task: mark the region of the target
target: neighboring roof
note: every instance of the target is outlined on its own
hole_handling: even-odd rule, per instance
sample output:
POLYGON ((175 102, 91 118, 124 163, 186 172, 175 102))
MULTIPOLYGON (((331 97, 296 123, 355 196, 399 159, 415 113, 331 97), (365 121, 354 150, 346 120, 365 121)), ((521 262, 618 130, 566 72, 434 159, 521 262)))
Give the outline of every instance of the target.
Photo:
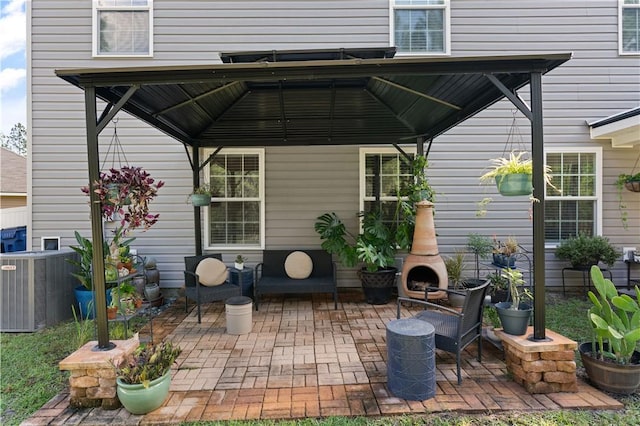
POLYGON ((618 113, 591 123, 587 123, 590 127, 591 138, 596 139, 606 139, 611 141, 613 147, 622 147, 626 148, 640 145, 640 106, 635 108, 618 113))
POLYGON ((14 194, 26 195, 27 191, 27 163, 26 158, 11 151, 4 148, 0 148, 0 191, 3 195, 14 194))
POLYGON ((491 74, 511 93, 529 83, 531 72, 547 73, 571 58, 570 53, 493 57, 390 58, 394 48, 338 49, 331 51, 275 51, 227 53, 222 55, 223 64, 129 68, 56 70, 58 76, 80 88, 95 87, 97 96, 115 105, 133 85, 138 88, 124 104, 124 110, 188 145, 204 147, 317 145, 413 143, 417 137, 434 138, 506 96, 486 75, 491 74), (352 58, 358 54, 365 58, 352 58))

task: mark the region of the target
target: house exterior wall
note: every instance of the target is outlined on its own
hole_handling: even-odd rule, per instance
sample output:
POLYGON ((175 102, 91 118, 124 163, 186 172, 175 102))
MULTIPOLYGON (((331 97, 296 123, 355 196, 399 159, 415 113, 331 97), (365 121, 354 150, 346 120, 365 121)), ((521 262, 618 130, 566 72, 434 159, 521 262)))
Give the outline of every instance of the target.
MULTIPOLYGON (((87 157, 84 124, 84 98, 81 91, 53 75, 55 69, 217 63, 219 52, 385 46, 390 45, 388 0, 316 1, 245 1, 219 2, 154 0, 154 58, 92 58, 91 2, 32 0, 30 7, 30 118, 32 207, 31 244, 38 248, 41 236, 60 236, 62 248, 75 243, 73 231, 90 236, 88 198, 78 189, 87 183, 87 157)), ((619 246, 640 246, 640 202, 626 193, 629 216, 628 229, 622 228, 614 183, 617 174, 631 170, 640 148, 613 150, 608 142, 590 140, 587 123, 639 105, 638 56, 619 56, 617 40, 618 0, 525 0, 521 1, 451 0, 451 56, 468 56, 574 52, 572 60, 543 77, 545 146, 581 147, 594 146, 603 148, 603 234, 619 246)), ((489 160, 503 154, 514 107, 503 100, 435 140, 429 156, 431 185, 437 190, 436 224, 441 252, 446 255, 465 245, 468 232, 499 236, 515 235, 525 247, 531 247, 531 225, 528 201, 523 197, 511 199, 495 196, 485 218, 476 217, 476 202, 493 192, 477 184, 489 160)), ((265 174, 266 248, 319 247, 320 241, 313 229, 316 216, 334 210, 355 230, 359 200, 358 147, 327 147, 265 148, 265 174)), ((186 198, 191 186, 191 171, 182 145, 124 114, 118 114, 117 132, 130 164, 144 166, 153 176, 166 182, 152 206, 161 218, 148 232, 137 232, 135 246, 141 255, 157 257, 162 287, 181 287, 184 256, 194 254, 193 211, 186 198)), ((559 285, 561 263, 554 260, 551 248, 547 255, 547 286, 559 285)), ((340 267, 339 286, 358 285, 354 272, 340 267)), ((102 156, 113 137, 113 125, 108 125, 100 137, 102 156)), ((517 120, 526 145, 529 140, 529 123, 523 118, 517 120)), ((260 261, 261 251, 243 251, 250 265, 260 261)), ((626 271, 620 261, 614 269, 614 277, 626 280, 626 271)), ((237 252, 224 253, 224 260, 231 263, 237 252)), ((519 92, 526 101, 529 97, 527 87, 519 92)))

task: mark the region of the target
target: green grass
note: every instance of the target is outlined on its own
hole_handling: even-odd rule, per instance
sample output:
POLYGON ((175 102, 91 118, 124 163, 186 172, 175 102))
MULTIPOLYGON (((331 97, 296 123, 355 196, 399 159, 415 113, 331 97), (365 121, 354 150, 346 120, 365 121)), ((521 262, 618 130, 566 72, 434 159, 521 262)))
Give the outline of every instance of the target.
MULTIPOLYGON (((93 338, 93 322, 86 324, 89 331, 79 329, 73 321, 33 333, 0 334, 0 425, 18 425, 68 385, 68 373, 59 371, 58 362, 77 349, 76 339, 79 334, 82 340, 93 338)), ((267 426, 272 425, 333 426, 396 425, 400 426, 423 425, 451 425, 456 426, 481 425, 545 426, 560 425, 596 426, 613 425, 640 425, 640 395, 616 397, 626 405, 623 411, 570 411, 514 412, 498 414, 458 415, 454 413, 442 413, 430 415, 398 416, 374 418, 355 418, 333 417, 325 419, 308 419, 297 421, 212 422, 188 423, 183 425, 226 425, 267 426)), ((589 304, 584 297, 570 298, 549 295, 546 307, 546 324, 548 328, 579 342, 588 339, 590 327, 586 314, 589 304)), ((132 329, 138 329, 142 323, 132 325, 132 329)))

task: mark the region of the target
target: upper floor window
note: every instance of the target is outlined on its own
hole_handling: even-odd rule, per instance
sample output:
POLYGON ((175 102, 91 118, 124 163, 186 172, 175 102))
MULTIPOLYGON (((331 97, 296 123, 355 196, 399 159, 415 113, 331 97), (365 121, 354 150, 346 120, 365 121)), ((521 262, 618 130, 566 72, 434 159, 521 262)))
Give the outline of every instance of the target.
POLYGON ((620 54, 640 54, 640 0, 619 0, 619 32, 620 54))
POLYGON ((264 151, 260 149, 224 149, 217 154, 210 163, 209 170, 209 180, 212 190, 212 201, 209 208, 208 235, 208 247, 213 248, 263 248, 264 238, 264 151))
POLYGON ((94 0, 93 5, 93 56, 153 56, 152 42, 153 20, 152 14, 153 8, 153 0, 94 0))
POLYGON ((390 0, 391 14, 391 44, 397 48, 399 54, 450 54, 450 0, 390 0))
POLYGON ((551 243, 558 242, 580 234, 591 235, 599 235, 601 230, 602 194, 601 183, 602 179, 601 148, 597 147, 588 149, 557 149, 549 150, 546 154, 546 164, 551 168, 552 182, 555 188, 547 185, 546 190, 545 213, 545 240, 551 243))

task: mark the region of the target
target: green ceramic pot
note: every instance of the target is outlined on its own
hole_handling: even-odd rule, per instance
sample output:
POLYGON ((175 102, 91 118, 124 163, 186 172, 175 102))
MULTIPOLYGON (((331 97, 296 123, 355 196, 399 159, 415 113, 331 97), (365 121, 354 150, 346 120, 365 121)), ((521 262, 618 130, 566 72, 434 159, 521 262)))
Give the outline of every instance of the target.
POLYGON ((192 194, 191 197, 191 201, 194 206, 198 206, 200 207, 209 205, 211 201, 211 196, 207 194, 192 194))
POLYGON ((167 397, 169 392, 171 377, 170 369, 166 374, 150 382, 146 389, 143 384, 128 384, 124 383, 117 377, 117 394, 120 401, 127 411, 133 414, 146 414, 160 407, 167 397))
POLYGON ((513 196, 528 195, 532 194, 533 189, 532 182, 532 176, 529 174, 509 174, 507 175, 499 175, 495 177, 497 188, 500 194, 504 196, 513 196))

